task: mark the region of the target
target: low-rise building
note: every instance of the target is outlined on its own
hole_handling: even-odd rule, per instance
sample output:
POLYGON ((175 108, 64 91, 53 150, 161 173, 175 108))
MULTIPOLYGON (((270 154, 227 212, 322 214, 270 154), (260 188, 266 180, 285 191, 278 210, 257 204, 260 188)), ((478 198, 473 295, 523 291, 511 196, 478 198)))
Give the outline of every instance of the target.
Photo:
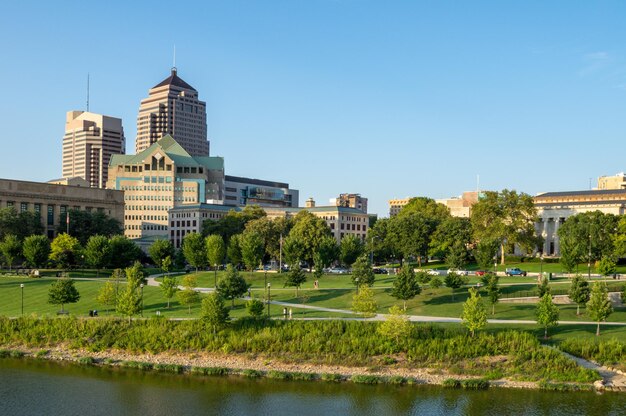
POLYGON ((471 215, 472 206, 479 201, 479 191, 470 191, 468 192, 464 192, 460 197, 454 197, 446 199, 439 199, 435 201, 448 207, 452 216, 456 217, 469 218, 471 215))
POLYGON ((617 174, 613 176, 601 176, 598 178, 597 187, 598 190, 607 190, 622 189, 626 189, 626 174, 622 172, 617 174))
POLYGON ((290 189, 287 183, 278 182, 226 175, 225 180, 224 204, 226 205, 243 207, 249 205, 257 205, 263 207, 299 207, 299 191, 294 189, 290 189))
POLYGON ((406 197, 408 198, 398 199, 393 199, 388 201, 389 207, 389 213, 390 217, 392 217, 398 214, 403 207, 409 203, 412 198, 406 197))
POLYGON ((0 179, 0 208, 13 207, 17 212, 32 211, 39 214, 46 234, 51 239, 56 237, 61 217, 71 209, 102 212, 124 224, 124 193, 120 191, 86 187, 35 182, 6 179, 0 179))
POLYGON ((367 213, 368 209, 368 199, 363 197, 357 193, 342 193, 336 198, 331 199, 331 205, 354 208, 366 213, 367 213))

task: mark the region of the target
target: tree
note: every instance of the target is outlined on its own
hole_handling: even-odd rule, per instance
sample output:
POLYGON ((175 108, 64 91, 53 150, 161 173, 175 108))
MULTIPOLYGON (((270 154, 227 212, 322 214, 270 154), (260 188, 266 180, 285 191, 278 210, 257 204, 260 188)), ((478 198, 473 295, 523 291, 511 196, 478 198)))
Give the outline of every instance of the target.
POLYGON ((604 276, 608 276, 616 273, 617 269, 617 262, 612 256, 604 255, 600 260, 597 267, 597 271, 604 276))
POLYGON ((284 287, 296 287, 296 297, 298 297, 298 291, 300 287, 307 280, 306 275, 303 270, 299 267, 292 267, 287 274, 286 281, 285 279, 284 287))
POLYGON ((108 237, 121 234, 123 231, 122 226, 119 221, 114 218, 107 216, 105 213, 97 211, 92 212, 76 209, 71 209, 66 213, 60 214, 59 224, 57 228, 57 233, 64 233, 68 231, 67 215, 69 215, 69 234, 78 238, 81 245, 85 244, 90 236, 96 235, 100 235, 108 237))
POLYGON ((576 316, 580 315, 580 306, 585 304, 589 301, 590 295, 590 290, 588 281, 584 279, 581 275, 577 274, 572 280, 568 295, 570 299, 577 304, 577 311, 576 316))
POLYGON ((426 217, 419 213, 410 213, 402 216, 398 215, 390 219, 387 237, 394 251, 400 254, 403 261, 412 257, 416 257, 420 266, 422 257, 427 256, 431 236, 436 228, 437 222, 431 218, 426 217))
POLYGON ((74 284, 74 280, 67 278, 59 278, 51 284, 48 294, 48 303, 55 305, 61 304, 62 308, 61 312, 64 312, 64 304, 71 303, 76 303, 80 299, 80 295, 74 284))
POLYGON ((492 315, 495 315, 495 306, 499 301, 501 295, 501 291, 498 285, 499 281, 499 277, 494 274, 490 274, 486 287, 486 289, 490 302, 492 305, 492 315))
POLYGON ((607 319, 613 311, 612 305, 608 297, 608 290, 606 284, 602 282, 595 282, 592 287, 589 300, 587 303, 586 308, 590 316, 597 324, 596 336, 600 336, 600 322, 607 319))
POLYGON ((0 208, 0 240, 4 238, 7 234, 15 235, 20 241, 31 235, 38 235, 43 233, 43 228, 39 214, 31 211, 26 211, 17 213, 14 207, 0 208))
POLYGON ((115 306, 117 299, 117 291, 114 279, 108 279, 104 284, 98 292, 96 299, 97 302, 105 307, 105 308, 115 306))
POLYGON ((162 292, 167 300, 167 308, 170 309, 170 300, 175 296, 179 289, 178 286, 178 279, 173 276, 165 276, 159 286, 160 286, 162 292))
POLYGON ((246 308, 250 316, 256 319, 260 318, 263 316, 264 310, 264 306, 263 302, 258 299, 251 299, 246 302, 246 308))
POLYGON ((225 305, 223 297, 217 292, 213 292, 204 298, 201 305, 201 319, 213 328, 213 333, 216 334, 218 328, 226 324, 229 320, 229 310, 225 305))
POLYGON ((175 255, 175 250, 172 244, 169 240, 163 239, 157 239, 148 249, 149 254, 152 260, 157 267, 162 268, 162 264, 163 260, 167 257, 173 258, 175 255))
POLYGON ((434 289, 437 289, 442 286, 443 283, 441 279, 437 276, 432 276, 429 282, 429 286, 434 289))
POLYGON ((550 293, 546 292, 540 299, 536 309, 537 323, 544 328, 544 339, 548 339, 548 328, 554 326, 558 325, 559 314, 559 310, 557 306, 553 304, 552 297, 550 293))
POLYGON ((51 242, 51 251, 49 257, 57 266, 66 269, 75 264, 81 249, 80 243, 76 238, 66 234, 60 234, 51 242))
POLYGON ((530 251, 535 248, 539 241, 535 234, 535 226, 537 214, 533 199, 530 195, 505 189, 500 192, 494 192, 488 191, 484 192, 482 197, 472 208, 471 221, 475 240, 480 241, 484 240, 497 242, 500 246, 501 264, 505 262, 505 254, 516 245, 525 250, 530 251))
POLYGON ((541 298, 547 293, 549 294, 550 293, 550 289, 549 282, 547 277, 543 277, 540 282, 537 286, 538 297, 541 298))
POLYGON ((487 323, 487 313, 478 292, 475 288, 470 288, 469 291, 470 296, 463 305, 462 324, 470 331, 470 335, 473 337, 476 331, 484 327, 487 323))
MULTIPOLYGON (((577 214, 568 218, 559 228, 558 233, 560 244, 560 250, 561 256, 565 258, 567 262, 576 264, 584 261, 593 262, 599 260, 604 256, 613 256, 616 251, 616 234, 615 229, 619 235, 619 217, 612 214, 605 214, 599 211, 591 211, 577 214)), ((565 268, 567 263, 563 262, 565 268)))
POLYGON ((191 314, 191 307, 200 301, 200 295, 195 289, 197 286, 197 277, 193 275, 187 275, 182 279, 183 290, 178 291, 177 295, 179 300, 180 304, 188 307, 188 314, 191 314))
POLYGON ((377 330, 383 337, 391 339, 395 342, 396 347, 398 347, 411 336, 412 326, 407 315, 405 314, 405 310, 395 305, 389 309, 389 314, 384 321, 379 324, 377 330))
POLYGON ((485 270, 490 270, 495 261, 499 245, 497 241, 487 240, 480 240, 476 245, 473 251, 474 258, 480 267, 485 270))
POLYGON ((320 278, 323 274, 323 269, 330 266, 339 256, 339 248, 334 237, 330 236, 325 236, 327 237, 322 238, 318 247, 314 255, 315 275, 316 278, 320 278))
POLYGON ((171 258, 169 255, 162 260, 161 267, 162 271, 168 275, 169 275, 169 271, 171 270, 172 264, 173 263, 171 258))
POLYGON ((470 256, 469 248, 472 242, 471 224, 469 218, 454 217, 450 217, 443 220, 437 227, 431 238, 429 246, 429 252, 431 256, 443 258, 450 267, 458 268, 462 268, 469 262, 470 256))
POLYGON ((210 235, 206 237, 205 242, 206 254, 209 265, 213 267, 217 267, 217 265, 223 264, 226 253, 226 249, 223 238, 219 235, 210 235))
POLYGON ((108 267, 115 269, 123 269, 130 266, 141 258, 142 252, 138 245, 128 238, 122 235, 114 235, 109 240, 109 246, 110 254, 108 267))
POLYGON ((97 275, 99 278, 99 270, 104 267, 109 263, 109 257, 111 253, 109 240, 107 237, 99 235, 94 235, 89 238, 85 247, 84 254, 88 265, 97 269, 97 275))
POLYGON ((240 243, 242 259, 248 271, 252 272, 255 268, 259 266, 263 258, 264 252, 264 242, 262 236, 253 231, 248 232, 243 232, 240 243))
POLYGON ((23 254, 28 264, 32 267, 42 267, 46 264, 50 251, 50 241, 45 235, 32 235, 25 238, 22 248, 23 254))
POLYGON ((231 264, 228 264, 225 274, 218 282, 217 291, 224 299, 232 300, 232 305, 234 308, 234 300, 244 295, 247 291, 249 287, 248 283, 245 280, 231 264))
POLYGON ((116 307, 116 311, 122 315, 127 316, 130 324, 132 317, 141 311, 141 304, 140 287, 143 277, 140 264, 136 264, 125 269, 125 273, 127 282, 124 290, 118 296, 116 307))
POLYGON ((286 239, 283 248, 286 254, 290 252, 291 257, 302 261, 306 261, 309 265, 313 265, 314 256, 323 239, 328 236, 332 236, 330 228, 322 218, 317 217, 311 213, 303 210, 298 213, 293 220, 294 224, 286 239), (289 248, 299 248, 295 252, 289 248))
POLYGON ((391 295, 395 298, 403 301, 404 310, 406 311, 406 301, 412 299, 416 296, 421 293, 421 289, 417 281, 413 268, 407 265, 405 265, 401 270, 394 281, 391 295))
POLYGON ((454 294, 455 290, 461 287, 467 283, 467 279, 465 277, 453 272, 450 272, 445 276, 444 281, 445 285, 451 289, 452 289, 452 299, 454 299, 454 294))
POLYGON ((358 280, 358 286, 367 286, 372 287, 375 281, 375 275, 373 271, 372 266, 367 255, 363 254, 358 258, 354 264, 351 277, 353 284, 357 285, 357 278, 358 280))
POLYGON ((0 252, 3 256, 10 270, 12 269, 12 266, 15 261, 20 255, 22 250, 22 246, 20 242, 16 236, 11 234, 6 234, 0 243, 0 252))
POLYGON ((358 257, 362 255, 364 251, 364 245, 361 239, 356 236, 352 234, 348 234, 341 239, 340 246, 340 259, 343 264, 349 268, 353 266, 351 265, 356 261, 358 257))
POLYGON ((241 240, 241 235, 237 234, 232 236, 228 244, 227 251, 227 255, 229 260, 231 264, 237 266, 242 263, 241 240))
POLYGON ((228 212, 228 214, 218 220, 205 220, 203 223, 203 228, 202 232, 204 236, 213 235, 217 234, 221 236, 228 247, 231 237, 243 233, 247 223, 249 222, 266 216, 265 212, 261 207, 255 206, 246 206, 243 211, 239 212, 232 210, 228 212))
POLYGON ((377 310, 377 303, 374 298, 373 290, 365 286, 360 289, 357 294, 353 295, 352 310, 357 313, 360 313, 367 317, 374 316, 377 310))
POLYGON ((206 266, 207 260, 205 244, 205 240, 202 235, 194 232, 186 235, 183 240, 182 248, 183 254, 187 262, 198 272, 198 269, 206 266))
POLYGON ((390 218, 384 218, 377 221, 374 225, 369 228, 366 239, 367 245, 367 251, 368 251, 373 253, 374 261, 385 261, 390 259, 393 257, 399 257, 400 255, 393 243, 393 239, 390 233, 390 218))
POLYGON ((560 252, 561 256, 559 261, 565 271, 570 273, 576 270, 577 266, 583 259, 583 253, 579 251, 580 247, 576 238, 571 236, 564 236, 559 238, 560 248, 560 252))

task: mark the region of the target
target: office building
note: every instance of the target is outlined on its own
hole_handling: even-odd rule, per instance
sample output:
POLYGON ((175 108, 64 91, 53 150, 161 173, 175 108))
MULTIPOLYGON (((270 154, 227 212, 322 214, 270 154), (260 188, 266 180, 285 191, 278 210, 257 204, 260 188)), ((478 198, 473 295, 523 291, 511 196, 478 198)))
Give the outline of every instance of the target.
POLYGON ((4 179, 0 179, 0 208, 13 207, 17 212, 34 211, 40 215, 45 234, 51 239, 56 237, 61 217, 71 209, 101 212, 117 220, 122 224, 124 223, 124 193, 119 191, 87 187, 4 179))
POLYGON ((471 215, 471 210, 473 205, 478 202, 479 198, 479 191, 471 191, 465 192, 459 197, 454 197, 446 199, 439 199, 435 201, 446 206, 450 210, 450 214, 455 217, 469 218, 471 215))
POLYGON ((141 101, 137 122, 136 154, 139 154, 166 135, 172 136, 187 153, 192 156, 209 156, 209 142, 207 138, 206 109, 206 103, 199 100, 197 91, 177 75, 177 68, 172 68, 170 76, 150 89, 148 97, 141 101))
POLYGON ((62 178, 71 178, 80 177, 87 181, 91 187, 104 188, 108 179, 108 165, 112 154, 125 154, 125 138, 121 119, 83 111, 69 111, 66 116, 65 132, 62 149, 62 178))
POLYGON ((597 187, 598 190, 609 190, 622 189, 626 189, 626 174, 622 172, 617 174, 613 176, 602 176, 598 178, 597 187))
POLYGON ((285 183, 225 175, 225 182, 224 205, 237 206, 257 205, 263 207, 299 207, 299 191, 294 189, 289 189, 289 184, 285 183))
POLYGON ((363 197, 359 194, 351 193, 342 193, 336 198, 331 199, 331 205, 354 208, 362 211, 367 213, 368 203, 368 199, 363 197))
POLYGON ((166 238, 168 234, 168 211, 179 206, 192 205, 223 199, 224 177, 224 161, 222 157, 192 156, 170 136, 167 135, 143 151, 135 155, 114 155, 109 166, 109 174, 108 189, 124 190, 125 207, 124 220, 125 236, 134 239, 160 237, 166 238))

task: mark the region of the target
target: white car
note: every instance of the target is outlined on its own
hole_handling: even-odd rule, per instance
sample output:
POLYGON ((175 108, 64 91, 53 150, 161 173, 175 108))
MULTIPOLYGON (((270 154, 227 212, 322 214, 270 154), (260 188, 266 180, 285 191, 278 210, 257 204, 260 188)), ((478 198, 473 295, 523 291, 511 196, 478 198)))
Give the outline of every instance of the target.
POLYGON ((468 275, 468 271, 459 270, 454 268, 451 268, 447 270, 447 274, 454 273, 458 274, 456 275, 466 276, 468 275))
POLYGON ((430 269, 426 271, 427 274, 433 276, 439 276, 440 274, 438 270, 434 269, 430 269))

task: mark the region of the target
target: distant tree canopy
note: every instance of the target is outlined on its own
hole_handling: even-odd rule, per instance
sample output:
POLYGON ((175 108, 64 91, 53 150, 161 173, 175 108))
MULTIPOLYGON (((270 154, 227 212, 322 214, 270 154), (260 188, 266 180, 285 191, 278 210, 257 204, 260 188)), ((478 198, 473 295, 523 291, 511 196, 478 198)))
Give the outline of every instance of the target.
POLYGON ((243 232, 247 223, 249 222, 267 216, 264 210, 258 206, 246 206, 242 211, 238 212, 234 210, 229 211, 224 217, 217 220, 208 219, 203 222, 202 231, 203 236, 213 235, 216 234, 221 236, 226 244, 228 245, 232 236, 239 234, 243 232))
POLYGON ((0 239, 2 239, 8 234, 16 236, 22 242, 27 236, 34 235, 43 234, 44 230, 42 224, 40 215, 35 212, 27 211, 17 213, 14 207, 10 207, 0 209, 0 239))
MULTIPOLYGON (((122 234, 123 231, 120 222, 102 212, 96 211, 92 212, 74 209, 68 210, 69 216, 69 234, 77 238, 82 245, 85 245, 90 236, 99 235, 109 237, 116 235, 122 234)), ((57 228, 57 233, 66 233, 68 228, 67 219, 67 214, 61 214, 59 218, 59 225, 57 228)))

